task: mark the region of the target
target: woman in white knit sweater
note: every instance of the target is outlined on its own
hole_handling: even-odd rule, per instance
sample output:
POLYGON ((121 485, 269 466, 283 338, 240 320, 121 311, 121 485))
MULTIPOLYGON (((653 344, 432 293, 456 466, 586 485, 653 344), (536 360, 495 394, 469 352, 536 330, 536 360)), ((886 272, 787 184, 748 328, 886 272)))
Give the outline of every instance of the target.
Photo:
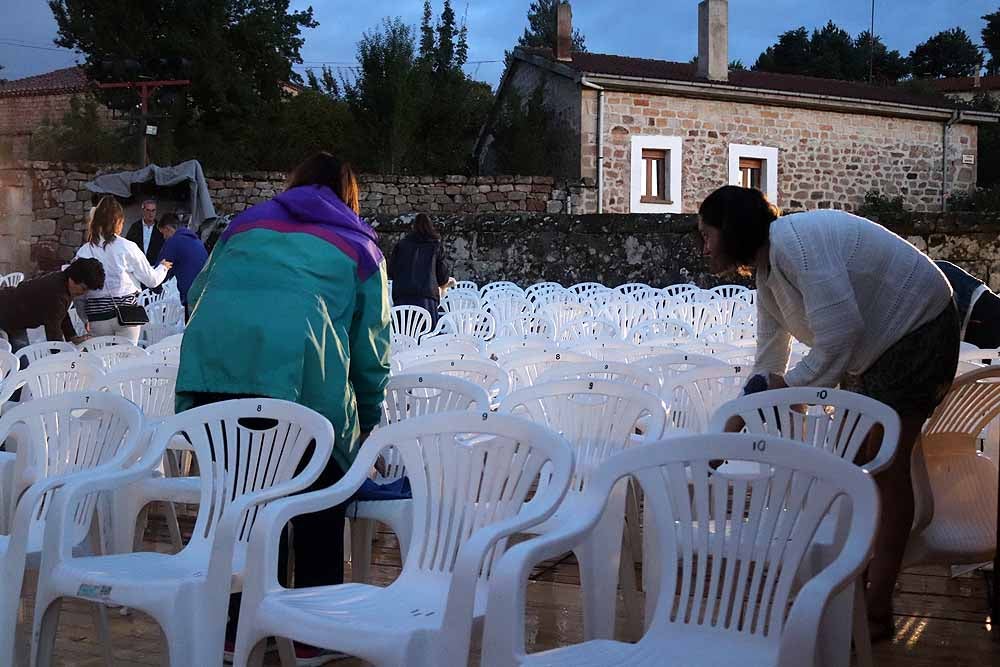
POLYGON ((754 377, 748 385, 771 389, 792 386, 840 387, 864 394, 895 408, 903 424, 898 450, 892 466, 877 478, 883 501, 875 554, 869 569, 868 607, 873 639, 886 638, 892 634, 891 596, 913 520, 913 500, 910 472, 911 451, 924 423, 947 392, 957 369, 960 325, 949 282, 931 260, 907 241, 869 220, 840 211, 822 210, 784 216, 757 190, 726 186, 711 194, 701 205, 699 228, 704 241, 704 251, 714 274, 735 270, 757 273, 758 343, 754 377), (787 369, 792 336, 812 348, 794 367, 787 369))

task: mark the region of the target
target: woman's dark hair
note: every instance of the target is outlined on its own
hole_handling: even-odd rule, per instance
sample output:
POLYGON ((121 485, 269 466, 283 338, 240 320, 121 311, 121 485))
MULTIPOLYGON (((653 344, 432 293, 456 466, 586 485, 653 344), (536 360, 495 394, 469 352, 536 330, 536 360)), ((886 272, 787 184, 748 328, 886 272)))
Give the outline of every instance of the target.
POLYGON ((118 201, 113 196, 104 196, 98 203, 89 224, 88 237, 88 242, 94 245, 101 245, 105 247, 115 239, 124 223, 124 210, 118 201))
POLYGON ((764 193, 756 189, 727 185, 716 190, 703 201, 699 209, 699 216, 704 224, 720 230, 721 249, 727 258, 740 267, 753 266, 759 249, 768 242, 770 224, 781 215, 780 209, 769 201, 764 193))
POLYGON ((329 187, 350 208, 356 213, 360 213, 358 181, 354 172, 349 163, 343 162, 328 152, 320 152, 311 156, 298 165, 292 172, 288 181, 287 189, 308 185, 319 185, 329 187))
POLYGON ((91 290, 98 290, 103 289, 105 282, 105 272, 102 264, 99 260, 91 258, 78 258, 71 263, 64 271, 64 275, 76 282, 84 285, 91 290))
POLYGON ((424 213, 420 213, 415 217, 414 224, 414 229, 418 234, 435 239, 441 239, 440 234, 436 229, 432 221, 428 215, 424 213))

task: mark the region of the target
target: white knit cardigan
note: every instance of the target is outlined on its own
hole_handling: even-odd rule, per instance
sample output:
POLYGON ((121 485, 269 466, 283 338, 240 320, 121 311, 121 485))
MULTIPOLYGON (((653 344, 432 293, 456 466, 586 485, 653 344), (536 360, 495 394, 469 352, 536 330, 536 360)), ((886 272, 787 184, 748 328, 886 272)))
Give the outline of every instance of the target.
POLYGON ((862 374, 895 342, 943 312, 953 293, 947 279, 929 258, 904 239, 869 220, 840 211, 822 210, 784 216, 771 223, 768 260, 757 265, 758 343, 755 372, 784 374, 787 385, 835 387, 845 373, 862 374), (798 364, 785 373, 790 353, 790 335, 812 348, 798 364))

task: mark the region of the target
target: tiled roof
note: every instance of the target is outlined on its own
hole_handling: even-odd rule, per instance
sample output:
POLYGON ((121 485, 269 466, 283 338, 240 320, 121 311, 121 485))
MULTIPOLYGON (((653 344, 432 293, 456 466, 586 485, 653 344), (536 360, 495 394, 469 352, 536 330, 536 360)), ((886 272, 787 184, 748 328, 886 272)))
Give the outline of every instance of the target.
MULTIPOLYGON (((954 108, 954 103, 942 95, 915 93, 900 87, 881 87, 855 82, 796 75, 745 70, 730 72, 728 82, 710 82, 717 85, 846 98, 937 108, 954 108)), ((562 63, 582 73, 689 82, 704 81, 697 76, 696 64, 583 52, 573 52, 571 61, 562 63)), ((524 49, 525 53, 552 59, 553 55, 549 48, 524 49)))
POLYGON ((981 76, 977 87, 974 77, 965 77, 947 78, 932 80, 928 82, 932 88, 942 93, 953 92, 976 92, 980 90, 996 90, 1000 89, 1000 76, 997 75, 981 76))
POLYGON ((0 97, 11 96, 54 94, 80 92, 86 90, 88 86, 88 80, 81 67, 71 67, 52 71, 47 73, 10 81, 0 84, 0 97))

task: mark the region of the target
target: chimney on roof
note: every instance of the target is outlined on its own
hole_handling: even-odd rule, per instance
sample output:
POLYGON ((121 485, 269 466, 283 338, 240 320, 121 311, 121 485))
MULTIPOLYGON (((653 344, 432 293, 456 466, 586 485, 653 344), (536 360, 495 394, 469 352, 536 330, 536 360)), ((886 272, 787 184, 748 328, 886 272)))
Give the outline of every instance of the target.
POLYGON ((561 61, 568 62, 572 60, 571 49, 572 51, 572 10, 569 2, 563 1, 558 3, 556 11, 557 27, 557 32, 555 48, 555 57, 557 61, 561 61))
POLYGON ((698 64, 697 77, 715 81, 728 81, 728 0, 703 0, 699 3, 698 64))

